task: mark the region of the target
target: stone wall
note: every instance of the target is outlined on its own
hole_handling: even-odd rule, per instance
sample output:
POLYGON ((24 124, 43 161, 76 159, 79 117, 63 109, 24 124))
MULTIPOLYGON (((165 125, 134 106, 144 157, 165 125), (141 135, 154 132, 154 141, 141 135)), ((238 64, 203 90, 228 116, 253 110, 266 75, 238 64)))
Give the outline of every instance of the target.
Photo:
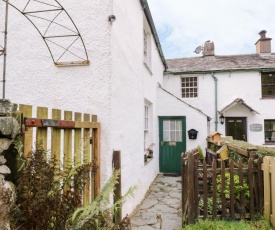
MULTIPOLYGON (((11 190, 13 195, 12 198, 13 202, 15 199, 15 188, 14 184, 10 181, 5 180, 6 176, 12 173, 10 169, 7 165, 8 161, 6 156, 8 156, 10 151, 14 148, 13 143, 20 130, 20 122, 16 119, 17 113, 17 106, 8 100, 2 99, 0 101, 0 186, 2 193, 6 190, 11 190)), ((8 220, 3 220, 3 218, 0 222, 0 229, 10 229, 9 225, 8 220)), ((5 202, 1 198, 1 193, 0 196, 0 206, 5 202)), ((6 216, 4 213, 1 213, 1 215, 6 216)), ((1 212, 4 212, 6 211, 1 209, 1 212)), ((14 164, 14 162, 10 162, 10 164, 14 164)), ((13 158, 7 157, 11 159, 13 158)))

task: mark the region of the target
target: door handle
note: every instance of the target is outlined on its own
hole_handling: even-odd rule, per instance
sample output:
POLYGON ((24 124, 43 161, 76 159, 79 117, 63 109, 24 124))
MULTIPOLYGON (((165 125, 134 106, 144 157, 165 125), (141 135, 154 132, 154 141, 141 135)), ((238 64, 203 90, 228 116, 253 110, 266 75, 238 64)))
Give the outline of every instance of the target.
POLYGON ((163 146, 163 141, 162 142, 161 140, 160 145, 163 146))

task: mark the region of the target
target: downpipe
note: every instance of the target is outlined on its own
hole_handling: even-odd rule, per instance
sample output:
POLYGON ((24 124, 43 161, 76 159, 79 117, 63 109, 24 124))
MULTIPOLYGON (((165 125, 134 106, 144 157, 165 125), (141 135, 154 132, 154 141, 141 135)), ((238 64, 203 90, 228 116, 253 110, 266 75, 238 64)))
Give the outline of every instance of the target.
POLYGON ((218 90, 217 88, 218 80, 216 76, 215 76, 213 72, 212 73, 211 75, 214 81, 215 85, 215 122, 214 120, 215 126, 215 131, 217 131, 218 125, 218 111, 217 107, 218 103, 218 99, 217 90, 218 90))

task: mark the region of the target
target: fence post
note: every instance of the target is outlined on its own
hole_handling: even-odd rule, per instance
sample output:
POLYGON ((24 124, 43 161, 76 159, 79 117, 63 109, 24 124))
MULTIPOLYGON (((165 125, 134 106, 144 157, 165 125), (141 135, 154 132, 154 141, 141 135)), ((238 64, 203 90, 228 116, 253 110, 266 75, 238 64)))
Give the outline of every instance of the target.
POLYGON ((252 158, 249 158, 248 165, 248 177, 250 193, 250 215, 251 219, 253 219, 255 214, 254 198, 253 179, 253 171, 252 173, 253 167, 253 162, 252 158))
POLYGON ((188 163, 187 156, 185 153, 182 157, 182 225, 188 224, 187 223, 188 205, 188 188, 187 190, 186 186, 188 183, 188 163))
MULTIPOLYGON (((113 165, 115 170, 121 170, 121 155, 120 151, 114 151, 113 154, 113 165)), ((118 182, 115 186, 114 195, 114 203, 121 199, 121 171, 118 178, 118 182)), ((122 220, 122 205, 121 205, 115 210, 114 219, 114 223, 116 224, 120 224, 122 220)))
POLYGON ((190 224, 194 224, 195 222, 195 218, 194 196, 194 156, 193 154, 189 154, 188 157, 188 218, 187 223, 190 224))
POLYGON ((262 167, 263 172, 264 176, 264 218, 269 221, 270 221, 270 206, 271 202, 270 185, 270 157, 266 156, 265 156, 263 160, 262 167))
POLYGON ((97 165, 97 169, 94 173, 93 192, 93 199, 97 196, 99 195, 100 191, 100 141, 101 127, 99 123, 97 123, 97 115, 92 115, 92 122, 98 124, 95 126, 97 127, 92 129, 92 158, 96 164, 97 165))

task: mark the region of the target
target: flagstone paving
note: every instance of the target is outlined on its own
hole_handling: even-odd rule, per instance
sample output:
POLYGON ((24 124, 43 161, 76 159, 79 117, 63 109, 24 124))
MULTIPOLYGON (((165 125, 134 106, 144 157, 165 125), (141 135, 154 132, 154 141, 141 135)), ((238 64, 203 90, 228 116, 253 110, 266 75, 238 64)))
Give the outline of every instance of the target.
POLYGON ((164 176, 163 174, 159 174, 151 185, 147 194, 147 195, 142 203, 136 210, 132 216, 131 219, 132 230, 144 230, 161 229, 168 230, 181 229, 181 177, 164 176))

